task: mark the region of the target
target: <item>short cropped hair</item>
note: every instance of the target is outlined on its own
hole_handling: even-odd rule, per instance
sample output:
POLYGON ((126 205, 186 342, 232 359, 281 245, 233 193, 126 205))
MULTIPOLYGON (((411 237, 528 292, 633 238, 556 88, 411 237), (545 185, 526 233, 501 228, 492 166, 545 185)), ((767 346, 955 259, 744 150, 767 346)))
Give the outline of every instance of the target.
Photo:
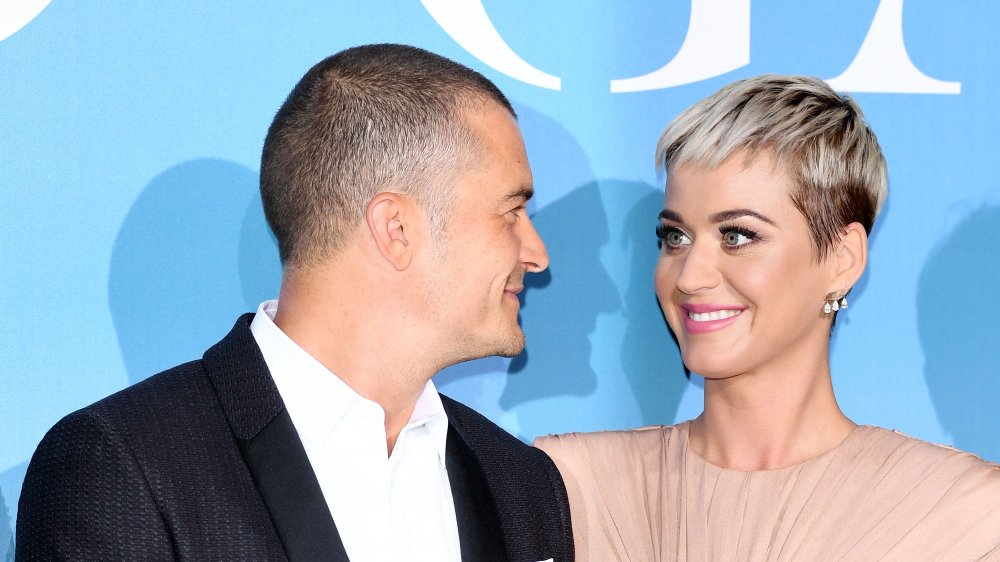
POLYGON ((453 194, 448 178, 476 164, 480 141, 465 120, 465 111, 479 104, 497 103, 517 118, 509 101, 492 82, 474 70, 423 49, 404 45, 384 44, 350 48, 325 59, 311 68, 293 89, 273 119, 264 143, 260 176, 260 188, 266 219, 278 242, 282 264, 311 265, 335 253, 344 246, 352 230, 362 221, 367 204, 380 192, 391 188, 412 196, 430 215, 436 228, 442 228, 453 194))
POLYGON ((779 168, 788 173, 793 183, 791 199, 808 223, 817 258, 821 260, 831 251, 835 240, 847 225, 858 221, 870 235, 876 215, 887 197, 888 183, 886 162, 876 137, 858 106, 850 97, 839 95, 820 79, 797 76, 764 75, 731 83, 684 111, 669 124, 659 139, 655 161, 669 173, 688 163, 712 170, 738 151, 746 151, 747 164, 764 152, 771 152, 779 168))

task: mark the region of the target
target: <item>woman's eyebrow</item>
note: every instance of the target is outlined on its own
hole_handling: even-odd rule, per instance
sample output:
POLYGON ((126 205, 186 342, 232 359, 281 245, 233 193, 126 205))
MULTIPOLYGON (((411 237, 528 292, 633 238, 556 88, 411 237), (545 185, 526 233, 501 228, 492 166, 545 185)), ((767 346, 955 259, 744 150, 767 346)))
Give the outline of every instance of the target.
POLYGON ((754 217, 773 226, 776 226, 775 222, 762 214, 749 209, 735 209, 718 212, 714 214, 709 218, 712 223, 719 223, 729 221, 746 216, 754 217))
POLYGON ((668 209, 662 209, 658 215, 660 219, 662 219, 682 224, 684 222, 680 214, 672 210, 668 209))

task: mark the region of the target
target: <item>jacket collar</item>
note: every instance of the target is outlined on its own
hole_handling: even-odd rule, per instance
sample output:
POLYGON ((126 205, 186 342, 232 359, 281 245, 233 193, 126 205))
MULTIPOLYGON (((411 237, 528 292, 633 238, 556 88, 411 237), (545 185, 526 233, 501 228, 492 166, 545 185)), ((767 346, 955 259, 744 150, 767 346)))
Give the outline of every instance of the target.
MULTIPOLYGON (((240 317, 228 335, 204 354, 203 364, 260 495, 271 516, 276 531, 289 559, 293 561, 328 560, 348 562, 346 551, 302 444, 250 329, 254 314, 249 313, 240 317)), ((463 559, 504 560, 504 543, 510 549, 511 537, 505 537, 492 490, 490 465, 484 464, 477 451, 488 445, 479 441, 477 433, 463 422, 467 408, 443 396, 442 403, 449 420, 446 455, 458 522, 463 559)))
POLYGON ((259 493, 271 517, 274 528, 290 561, 331 560, 348 562, 346 552, 317 480, 298 435, 249 328, 254 314, 246 314, 239 318, 231 332, 220 342, 208 350, 203 357, 203 364, 259 493))
POLYGON ((252 439, 277 416, 286 409, 249 327, 254 315, 249 313, 241 316, 227 336, 204 353, 203 365, 220 401, 221 406, 236 438, 242 440, 252 439))

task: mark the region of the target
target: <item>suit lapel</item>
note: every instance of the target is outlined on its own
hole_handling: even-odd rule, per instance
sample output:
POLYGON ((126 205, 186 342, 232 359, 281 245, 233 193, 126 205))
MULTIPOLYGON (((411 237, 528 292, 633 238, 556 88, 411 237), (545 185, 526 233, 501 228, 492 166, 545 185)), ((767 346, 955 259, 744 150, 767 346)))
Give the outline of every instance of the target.
POLYGON ((506 561, 507 557, 500 523, 493 497, 479 463, 465 442, 460 436, 453 426, 449 424, 446 446, 446 465, 453 498, 458 526, 462 560, 487 561, 506 561))
MULTIPOLYGON (((539 451, 527 448, 513 437, 473 410, 442 395, 442 403, 448 416, 449 424, 471 459, 470 464, 476 466, 485 483, 486 492, 479 495, 489 497, 498 521, 506 556, 511 560, 533 560, 551 558, 561 560, 574 560, 571 523, 565 489, 555 466, 549 458, 539 451)), ((446 459, 449 464, 449 480, 452 474, 451 463, 446 459)))
POLYGON ((228 336, 206 352, 203 362, 260 495, 269 512, 277 534, 290 561, 348 561, 345 549, 302 444, 249 328, 253 314, 246 314, 240 318, 228 336))
POLYGON ((267 508, 283 546, 290 561, 349 560, 319 485, 297 433, 285 409, 252 439, 240 442, 241 451, 267 508))

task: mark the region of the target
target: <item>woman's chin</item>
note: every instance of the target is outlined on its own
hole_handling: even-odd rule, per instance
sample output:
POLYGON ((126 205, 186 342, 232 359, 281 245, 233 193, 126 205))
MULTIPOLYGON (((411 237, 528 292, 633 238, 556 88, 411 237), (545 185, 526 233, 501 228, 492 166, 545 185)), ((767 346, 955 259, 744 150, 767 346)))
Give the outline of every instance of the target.
POLYGON ((746 371, 747 361, 741 361, 734 358, 727 358, 718 354, 712 357, 692 357, 691 360, 684 359, 684 363, 692 374, 696 374, 707 380, 721 380, 730 378, 737 376, 746 371))
POLYGON ((711 353, 713 352, 704 353, 700 352, 696 353, 681 354, 685 365, 691 373, 696 374, 706 379, 726 379, 742 371, 740 363, 746 363, 725 356, 720 352, 711 353))

